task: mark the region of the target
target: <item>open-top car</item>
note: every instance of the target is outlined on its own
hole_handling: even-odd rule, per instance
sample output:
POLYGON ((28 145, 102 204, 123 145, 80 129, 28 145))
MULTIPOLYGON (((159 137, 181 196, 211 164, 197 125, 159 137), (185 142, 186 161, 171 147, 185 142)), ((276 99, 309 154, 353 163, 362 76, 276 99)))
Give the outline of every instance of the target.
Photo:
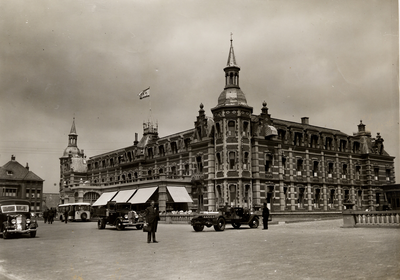
POLYGON ((31 238, 36 236, 38 224, 36 219, 35 214, 30 211, 30 203, 28 200, 20 199, 0 199, 0 231, 4 239, 8 239, 11 235, 24 234, 29 234, 31 238))
POLYGON ((205 212, 196 214, 191 220, 190 223, 195 231, 202 231, 204 228, 204 226, 209 227, 214 226, 215 231, 225 231, 225 225, 229 223, 236 229, 240 228, 241 224, 246 224, 250 226, 250 228, 257 228, 259 225, 259 216, 247 209, 240 207, 223 207, 225 208, 220 208, 218 212, 205 212))
POLYGON ((131 203, 122 203, 113 201, 109 201, 106 205, 99 208, 94 208, 94 214, 99 217, 98 224, 98 229, 105 229, 106 225, 115 226, 118 230, 122 230, 126 227, 134 226, 138 229, 142 229, 144 222, 144 218, 141 214, 136 212, 131 209, 131 203))

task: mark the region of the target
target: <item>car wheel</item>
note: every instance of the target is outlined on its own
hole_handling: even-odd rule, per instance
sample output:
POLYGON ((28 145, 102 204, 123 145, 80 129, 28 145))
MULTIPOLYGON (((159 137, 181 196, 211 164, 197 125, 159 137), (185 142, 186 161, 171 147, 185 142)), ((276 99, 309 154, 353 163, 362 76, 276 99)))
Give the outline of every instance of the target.
POLYGON ((220 219, 219 217, 216 225, 214 225, 215 232, 216 231, 224 231, 226 223, 224 218, 220 217, 220 219))
POLYGON ((235 229, 239 229, 241 225, 241 223, 235 222, 233 222, 232 225, 235 229))
POLYGON ((136 225, 136 228, 139 230, 143 229, 143 224, 138 224, 140 225, 136 225))
POLYGON ((124 227, 121 221, 119 220, 117 220, 116 225, 117 230, 119 230, 119 231, 124 229, 124 227))
POLYGON ((33 238, 37 237, 36 236, 36 231, 31 231, 30 233, 30 237, 33 238))
POLYGON ((193 228, 196 232, 200 232, 203 231, 204 227, 204 225, 194 225, 193 228))
POLYGON ((10 234, 8 232, 6 228, 4 228, 2 232, 3 236, 3 239, 7 239, 10 238, 10 234))
POLYGON ((256 218, 254 218, 249 224, 250 227, 253 228, 258 228, 259 224, 259 220, 256 218))
POLYGON ((87 219, 87 213, 82 213, 81 216, 80 215, 82 221, 86 221, 87 219))

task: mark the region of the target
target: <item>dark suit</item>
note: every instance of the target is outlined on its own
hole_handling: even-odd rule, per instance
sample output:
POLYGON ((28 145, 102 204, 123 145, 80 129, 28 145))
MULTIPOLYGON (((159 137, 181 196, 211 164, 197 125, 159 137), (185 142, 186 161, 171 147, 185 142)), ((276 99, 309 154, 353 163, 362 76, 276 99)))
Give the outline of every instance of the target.
POLYGON ((268 223, 269 215, 269 211, 268 207, 265 206, 263 209, 262 215, 263 219, 263 221, 264 229, 268 229, 268 223))
POLYGON ((151 228, 151 232, 148 232, 148 236, 147 241, 149 242, 151 241, 151 237, 153 238, 153 242, 156 242, 155 235, 156 230, 157 232, 157 227, 159 219, 159 212, 157 208, 155 207, 150 206, 146 208, 145 212, 145 216, 146 222, 151 228))

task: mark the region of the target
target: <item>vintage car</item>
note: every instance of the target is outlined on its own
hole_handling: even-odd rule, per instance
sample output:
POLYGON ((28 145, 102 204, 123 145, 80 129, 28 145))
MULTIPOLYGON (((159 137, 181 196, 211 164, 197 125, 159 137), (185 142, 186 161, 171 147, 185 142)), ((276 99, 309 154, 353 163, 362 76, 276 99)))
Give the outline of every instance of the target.
POLYGON ((131 203, 122 203, 113 201, 109 201, 106 205, 99 208, 94 208, 94 215, 99 216, 98 225, 98 229, 105 229, 106 225, 115 226, 118 230, 122 230, 126 227, 135 227, 138 229, 142 229, 144 224, 144 219, 143 215, 135 211, 131 210, 131 203))
POLYGON ((28 200, 20 199, 13 199, 0 199, 0 232, 2 233, 3 239, 8 239, 11 235, 24 234, 29 234, 33 239, 36 235, 38 224, 34 213, 30 212, 30 203, 28 200))
POLYGON ((259 216, 247 209, 240 207, 226 207, 218 209, 218 212, 206 212, 195 214, 190 223, 195 231, 202 231, 204 228, 204 226, 209 227, 214 226, 215 231, 224 231, 227 223, 229 223, 236 229, 240 228, 241 224, 246 224, 250 226, 250 228, 257 228, 259 225, 259 216))

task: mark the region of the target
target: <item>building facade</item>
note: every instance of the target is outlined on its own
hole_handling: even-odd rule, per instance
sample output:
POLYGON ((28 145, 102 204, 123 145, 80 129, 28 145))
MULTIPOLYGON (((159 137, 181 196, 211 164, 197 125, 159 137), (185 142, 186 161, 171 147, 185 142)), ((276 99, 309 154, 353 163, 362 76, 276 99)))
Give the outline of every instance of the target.
POLYGON ((28 162, 25 167, 16 161, 16 157, 13 155, 10 161, 0 168, 0 198, 15 198, 26 199, 30 201, 31 207, 31 211, 36 212, 42 212, 43 181, 44 182, 41 178, 31 171, 29 169, 28 162))
POLYGON ((139 142, 137 135, 132 146, 90 157, 87 161, 76 145, 77 136, 74 122, 69 137, 69 145, 60 159, 61 171, 60 190, 62 200, 86 201, 91 197, 111 191, 157 187, 149 198, 157 200, 161 211, 188 209, 213 211, 226 204, 251 208, 260 207, 263 202, 267 202, 272 211, 325 212, 343 211, 343 203, 350 201, 355 203, 354 209, 376 208, 385 200, 381 186, 395 184, 394 158, 384 150, 383 139, 379 133, 374 138, 361 121, 358 125, 358 132, 350 136, 338 130, 311 125, 307 116, 296 122, 272 118, 264 101, 259 112, 254 113, 239 85, 240 68, 237 64, 231 40, 227 64, 224 70, 225 87, 217 99, 217 105, 211 109, 211 116, 206 116, 204 107, 201 103, 193 128, 163 137, 158 136, 158 126, 150 122, 143 124, 143 136, 139 142), (178 203, 168 190, 168 186, 183 187, 193 199, 193 203, 178 203))

